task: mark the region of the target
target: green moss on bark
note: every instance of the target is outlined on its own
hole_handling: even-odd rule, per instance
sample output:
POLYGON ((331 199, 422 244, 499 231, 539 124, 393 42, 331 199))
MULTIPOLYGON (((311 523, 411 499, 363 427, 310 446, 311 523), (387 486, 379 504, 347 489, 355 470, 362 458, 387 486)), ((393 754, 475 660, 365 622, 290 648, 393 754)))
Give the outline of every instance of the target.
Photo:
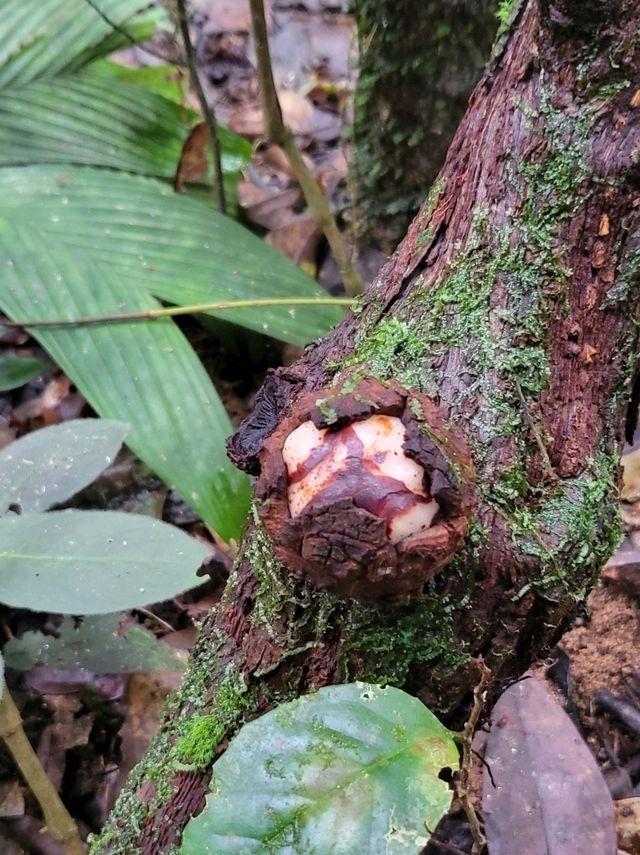
MULTIPOLYGON (((463 412, 466 396, 475 403, 471 434, 475 462, 480 474, 480 497, 507 520, 516 552, 524 559, 533 554, 541 560, 542 572, 530 586, 552 599, 562 590, 579 600, 619 540, 619 518, 613 500, 617 455, 600 451, 578 479, 556 480, 533 489, 526 480, 531 460, 548 439, 540 433, 536 444, 531 434, 538 430, 531 413, 550 376, 548 329, 550 320, 565 310, 570 273, 560 237, 563 227, 590 198, 585 188, 595 185, 586 153, 598 105, 587 98, 579 111, 568 114, 553 107, 553 92, 543 87, 539 107, 533 110, 520 107, 532 132, 540 136, 539 154, 525 162, 514 156, 507 166, 515 197, 523 200, 502 227, 496 227, 487 210, 476 209, 468 240, 454 256, 445 275, 436 284, 416 285, 394 315, 359 333, 354 349, 339 366, 339 378, 367 372, 383 380, 391 378, 441 400, 444 405, 463 412), (485 466, 491 469, 493 443, 503 437, 515 442, 516 461, 508 471, 484 479, 485 466), (457 375, 466 382, 453 385, 451 399, 439 365, 455 351, 457 375), (496 289, 504 296, 495 306, 496 289)), ((625 299, 640 274, 640 253, 630 252, 611 300, 625 299)))
POLYGON ((369 682, 402 687, 416 664, 433 666, 435 671, 443 676, 450 674, 467 661, 466 646, 455 639, 454 616, 456 608, 464 607, 464 603, 458 603, 455 607, 441 591, 442 580, 435 580, 430 583, 424 600, 407 604, 387 604, 383 605, 354 602, 348 617, 348 636, 345 646, 346 662, 350 656, 362 657, 364 667, 358 669, 358 674, 351 674, 346 666, 345 680, 357 678, 369 682))

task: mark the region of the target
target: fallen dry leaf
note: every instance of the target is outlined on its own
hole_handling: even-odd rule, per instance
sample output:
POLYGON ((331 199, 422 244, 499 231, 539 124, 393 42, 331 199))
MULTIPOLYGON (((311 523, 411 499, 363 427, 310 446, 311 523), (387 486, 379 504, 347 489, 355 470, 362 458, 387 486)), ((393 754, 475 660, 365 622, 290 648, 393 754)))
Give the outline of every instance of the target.
POLYGON ((193 126, 184 144, 174 180, 174 189, 178 192, 183 193, 185 183, 197 181, 206 178, 208 167, 206 152, 210 137, 206 123, 202 121, 193 126))
POLYGON ((278 229, 288 224, 294 216, 292 208, 301 202, 301 192, 298 186, 282 190, 260 187, 248 181, 241 181, 238 185, 238 197, 239 203, 249 221, 269 230, 278 229))
POLYGON ((483 812, 489 855, 617 855, 616 836, 612 801, 605 782, 591 753, 567 715, 551 698, 542 684, 532 676, 526 676, 506 690, 496 704, 492 713, 492 725, 487 744, 483 785, 483 812))
POLYGON ((0 818, 20 816, 24 815, 25 807, 25 803, 22 789, 17 780, 5 780, 0 783, 0 818))
POLYGON ((39 741, 37 751, 38 757, 49 778, 57 789, 60 790, 65 770, 68 749, 88 744, 94 721, 93 714, 81 714, 82 704, 79 692, 72 695, 53 694, 46 698, 47 705, 54 715, 53 722, 45 726, 39 741))
POLYGON ((310 274, 314 276, 316 253, 322 232, 316 221, 308 215, 301 215, 282 227, 272 231, 266 238, 266 242, 281 252, 297 264, 305 267, 310 274))
POLYGON ((640 499, 640 448, 635 445, 626 449, 622 456, 621 461, 623 472, 623 487, 621 493, 621 497, 624 501, 631 502, 640 499))
POLYGON ((251 28, 251 21, 249 0, 197 0, 195 6, 199 12, 207 14, 207 31, 224 32, 230 31, 243 32, 249 32, 251 28))
MULTIPOLYGON (((318 109, 307 99, 292 90, 281 89, 277 92, 284 120, 295 136, 308 136, 320 141, 329 141, 337 138, 341 130, 341 123, 338 116, 330 112, 318 109)), ((261 105, 257 104, 242 105, 232 112, 229 118, 229 127, 238 134, 252 138, 258 138, 264 134, 263 114, 261 105)))

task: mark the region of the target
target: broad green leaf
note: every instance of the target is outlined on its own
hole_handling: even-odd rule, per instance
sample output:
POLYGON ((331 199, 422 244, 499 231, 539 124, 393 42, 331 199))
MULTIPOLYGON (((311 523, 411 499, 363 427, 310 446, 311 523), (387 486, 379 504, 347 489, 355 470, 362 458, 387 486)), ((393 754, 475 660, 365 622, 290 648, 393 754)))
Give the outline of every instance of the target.
POLYGON ((206 553, 204 547, 179 529, 147 517, 119 512, 71 510, 0 518, 0 601, 14 607, 72 614, 103 614, 164 600, 199 584, 196 572, 206 553))
MULTIPOLYGON (((129 40, 117 31, 85 0, 0 0, 0 89, 36 79, 79 69, 95 58, 107 55, 118 48, 130 44, 129 40)), ((91 0, 108 19, 127 31, 137 41, 150 37, 158 24, 166 21, 166 15, 158 5, 154 7, 146 0, 91 0)))
MULTIPOLYGON (((248 478, 234 468, 225 455, 224 441, 231 431, 230 421, 207 373, 178 327, 169 318, 145 323, 124 323, 57 329, 36 329, 32 332, 102 417, 130 423, 127 444, 224 538, 239 537, 245 521, 249 502, 248 478)), ((144 289, 133 289, 113 264, 86 261, 81 254, 76 258, 63 246, 44 241, 35 229, 28 234, 15 230, 6 244, 7 233, 0 233, 0 256, 10 259, 0 273, 0 307, 14 318, 68 318, 112 312, 146 310, 159 305, 144 289)))
POLYGON ((10 640, 4 647, 6 665, 17 670, 27 670, 39 665, 59 670, 85 669, 97 674, 112 673, 129 673, 184 669, 184 665, 172 652, 168 646, 160 641, 148 630, 141 626, 126 627, 121 631, 122 614, 87 616, 77 625, 75 620, 66 617, 56 637, 36 631, 25 632, 21 637, 10 640))
MULTIPOLYGON (((221 300, 281 297, 327 296, 305 273, 246 229, 197 200, 176 194, 162 182, 144 177, 84 167, 38 166, 0 170, 0 198, 4 199, 0 219, 0 256, 19 264, 20 248, 16 246, 15 232, 40 236, 35 264, 45 269, 51 266, 51 253, 65 249, 93 265, 104 262, 131 295, 149 293, 172 304, 187 305, 221 300)), ((231 310, 219 313, 224 319, 301 346, 325 332, 344 315, 340 307, 325 306, 292 308, 276 307, 231 310)), ((32 318, 37 308, 25 303, 22 318, 32 318)), ((28 273, 15 286, 30 291, 28 273)), ((7 289, 0 272, 0 302, 7 289)), ((42 282, 49 289, 58 288, 54 278, 42 282)), ((34 251, 27 245, 28 264, 34 251)))
POLYGON ((51 506, 65 501, 94 480, 114 459, 127 433, 129 426, 120 422, 97 419, 78 419, 34 431, 15 441, 0 451, 0 514, 4 514, 11 504, 19 505, 22 512, 44 511, 51 506))
POLYGON ((51 368, 50 363, 44 360, 28 356, 7 356, 0 359, 0 392, 18 388, 51 368))
POLYGON ((191 109, 187 107, 187 99, 186 95, 188 86, 186 71, 172 65, 152 66, 143 66, 132 68, 106 58, 96 60, 81 73, 87 75, 110 79, 118 79, 139 85, 178 104, 190 115, 195 115, 191 109))
POLYGON ((457 767, 457 751, 451 735, 420 701, 395 688, 352 684, 327 688, 284 705, 243 727, 213 768, 212 788, 204 812, 188 824, 183 839, 181 855, 349 855, 417 855, 428 840, 429 833, 448 809, 453 794, 437 775, 443 767, 457 767))
MULTIPOLYGON (((29 165, 51 163, 99 166, 166 178, 173 178, 180 158, 183 144, 196 117, 194 112, 142 87, 118 78, 84 74, 62 76, 49 80, 38 80, 11 89, 0 98, 0 166, 29 165)), ((220 137, 223 171, 234 174, 245 167, 251 153, 251 144, 229 131, 221 129, 220 137)))

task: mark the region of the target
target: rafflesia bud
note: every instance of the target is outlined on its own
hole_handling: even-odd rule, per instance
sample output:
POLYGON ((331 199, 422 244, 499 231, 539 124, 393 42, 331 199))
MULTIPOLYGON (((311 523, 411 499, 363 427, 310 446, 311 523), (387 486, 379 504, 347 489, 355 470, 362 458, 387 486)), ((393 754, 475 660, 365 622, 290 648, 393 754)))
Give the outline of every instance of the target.
POLYGON ((421 593, 425 583, 453 557, 463 540, 475 502, 472 465, 463 437, 446 423, 441 409, 420 393, 407 391, 396 383, 384 384, 372 379, 361 380, 350 393, 336 391, 305 396, 266 441, 258 456, 261 470, 256 489, 260 512, 279 558, 298 576, 342 596, 400 598, 421 593))
POLYGON ((287 437, 282 452, 288 478, 288 500, 291 517, 296 518, 310 505, 337 501, 351 497, 357 506, 386 521, 386 534, 391 543, 395 545, 409 535, 428 529, 438 510, 438 503, 428 495, 425 485, 425 469, 405 455, 403 447, 407 431, 398 416, 373 415, 366 419, 348 424, 338 430, 319 429, 310 421, 304 422, 287 437))

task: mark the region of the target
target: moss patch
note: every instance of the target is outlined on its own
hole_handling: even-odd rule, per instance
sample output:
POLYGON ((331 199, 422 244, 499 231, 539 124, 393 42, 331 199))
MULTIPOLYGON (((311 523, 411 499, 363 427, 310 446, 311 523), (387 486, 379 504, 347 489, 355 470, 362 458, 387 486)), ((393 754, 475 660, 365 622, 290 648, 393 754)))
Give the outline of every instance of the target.
POLYGON ((348 375, 351 382, 363 376, 373 376, 383 381, 394 377, 406 388, 420 388, 421 370, 424 363, 425 345, 413 326, 399 318, 391 317, 381 321, 371 329, 364 327, 358 332, 353 353, 345 358, 339 365, 340 374, 344 377, 348 375))
POLYGON ((568 595, 577 601, 583 600, 598 577, 603 565, 618 546, 622 538, 621 520, 615 497, 615 490, 620 456, 616 454, 603 454, 589 463, 584 472, 577 478, 565 480, 554 489, 550 489, 539 502, 517 510, 509 517, 512 536, 522 553, 539 557, 546 571, 530 585, 551 599, 568 595))
POLYGON ((181 762, 193 768, 206 768, 213 759, 217 748, 221 740, 237 727, 244 714, 254 711, 257 705, 254 692, 249 690, 241 673, 232 666, 227 669, 224 677, 217 687, 211 706, 215 712, 194 716, 187 722, 183 733, 178 740, 176 750, 181 762))
POLYGON ((287 652, 288 657, 300 652, 298 642, 304 634, 307 640, 310 634, 313 639, 302 643, 308 646, 323 637, 327 624, 333 611, 340 606, 340 601, 334 596, 326 592, 317 590, 295 579, 274 554, 270 540, 254 506, 253 510, 254 528, 245 549, 245 556, 250 562, 259 583, 258 593, 252 619, 254 623, 264 626, 272 638, 278 641, 287 652))
POLYGON ((436 579, 429 584, 427 595, 423 601, 395 605, 354 602, 348 620, 348 637, 345 644, 345 660, 351 654, 363 654, 367 664, 365 670, 353 675, 345 672, 345 680, 356 678, 369 682, 403 687, 412 668, 417 662, 422 665, 432 663, 438 674, 445 675, 451 673, 466 662, 468 657, 464 646, 454 640, 454 605, 439 591, 442 581, 436 579))

